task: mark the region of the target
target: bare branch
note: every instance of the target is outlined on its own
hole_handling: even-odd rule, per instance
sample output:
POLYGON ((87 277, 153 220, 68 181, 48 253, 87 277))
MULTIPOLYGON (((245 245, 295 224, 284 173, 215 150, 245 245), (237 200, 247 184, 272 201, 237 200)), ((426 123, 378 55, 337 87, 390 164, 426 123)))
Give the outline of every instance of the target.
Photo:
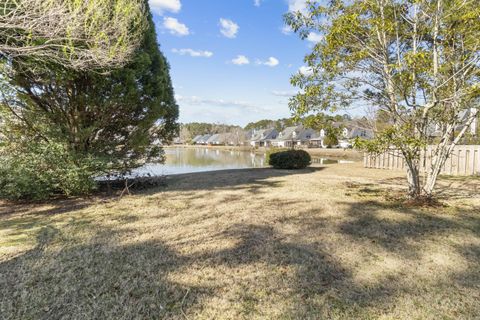
POLYGON ((70 68, 79 70, 111 68, 121 66, 128 62, 139 45, 146 25, 146 9, 144 0, 84 0, 80 1, 66 0, 0 0, 0 57, 7 59, 15 59, 22 61, 29 59, 46 62, 52 62, 70 68))

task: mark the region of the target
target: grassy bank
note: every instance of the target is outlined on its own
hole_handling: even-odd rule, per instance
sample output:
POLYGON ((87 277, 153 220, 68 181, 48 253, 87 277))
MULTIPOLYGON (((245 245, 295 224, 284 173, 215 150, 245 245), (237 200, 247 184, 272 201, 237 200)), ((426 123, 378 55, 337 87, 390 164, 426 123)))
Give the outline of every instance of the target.
MULTIPOLYGON (((363 160, 363 153, 352 149, 334 149, 312 148, 303 149, 306 151, 313 157, 320 157, 336 159, 343 159, 348 160, 359 161, 363 160)), ((174 146, 167 146, 166 149, 173 148, 206 148, 216 150, 225 150, 254 151, 260 153, 265 153, 267 149, 265 148, 257 148, 255 149, 248 146, 221 146, 181 145, 176 145, 174 146)))
POLYGON ((294 172, 269 169, 249 169, 182 175, 169 178, 167 187, 119 199, 92 198, 53 202, 49 204, 25 205, 0 204, 0 307, 1 319, 107 319, 157 319, 161 318, 206 319, 322 319, 474 319, 480 316, 480 213, 479 179, 443 179, 439 190, 444 206, 433 208, 410 207, 396 200, 403 187, 401 173, 363 169, 359 163, 312 168, 294 172))

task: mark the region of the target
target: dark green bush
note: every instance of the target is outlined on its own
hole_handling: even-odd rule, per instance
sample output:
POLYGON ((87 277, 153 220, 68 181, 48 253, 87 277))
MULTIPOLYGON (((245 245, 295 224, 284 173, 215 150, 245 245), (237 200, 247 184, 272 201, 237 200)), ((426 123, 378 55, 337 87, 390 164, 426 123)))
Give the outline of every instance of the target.
POLYGON ((0 149, 0 198, 15 200, 23 199, 30 200, 43 200, 55 195, 83 195, 91 192, 97 187, 93 176, 101 169, 102 163, 92 158, 69 153, 63 145, 54 143, 33 143, 21 145, 12 145, 0 149))
POLYGON ((280 169, 301 169, 305 168, 311 164, 311 157, 306 151, 302 150, 286 150, 288 151, 283 151, 270 154, 269 159, 269 164, 275 168, 280 169))
POLYGON ((291 150, 292 149, 287 148, 283 148, 274 147, 267 149, 267 150, 265 154, 266 163, 269 163, 270 161, 270 156, 275 153, 291 150))

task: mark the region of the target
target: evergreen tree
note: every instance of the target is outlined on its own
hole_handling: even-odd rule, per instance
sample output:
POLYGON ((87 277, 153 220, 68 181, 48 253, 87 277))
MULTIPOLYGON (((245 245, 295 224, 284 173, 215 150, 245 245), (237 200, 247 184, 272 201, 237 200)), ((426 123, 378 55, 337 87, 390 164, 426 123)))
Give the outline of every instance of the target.
POLYGON ((15 131, 3 126, 2 130, 6 139, 20 148, 18 142, 22 140, 25 144, 38 143, 48 143, 63 144, 68 152, 73 155, 72 159, 95 158, 99 174, 126 172, 147 162, 158 162, 163 160, 160 144, 171 141, 178 131, 178 107, 176 103, 169 73, 169 65, 159 49, 152 17, 148 12, 148 26, 141 45, 131 63, 120 69, 101 72, 75 72, 57 65, 40 65, 12 64, 8 86, 14 89, 14 93, 4 97, 2 108, 7 109, 14 120, 7 123, 15 124, 15 131), (98 166, 98 159, 102 162, 104 166, 98 166))

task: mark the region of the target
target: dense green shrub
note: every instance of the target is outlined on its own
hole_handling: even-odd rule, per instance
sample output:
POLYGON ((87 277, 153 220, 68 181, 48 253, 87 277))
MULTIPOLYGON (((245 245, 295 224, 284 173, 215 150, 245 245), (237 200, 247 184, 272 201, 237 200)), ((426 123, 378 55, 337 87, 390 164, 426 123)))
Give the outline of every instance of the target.
POLYGON ((269 163, 270 161, 270 156, 275 153, 291 150, 292 149, 287 148, 283 148, 274 147, 267 149, 267 150, 265 154, 266 163, 269 163))
POLYGON ((63 145, 54 143, 29 143, 24 145, 11 145, 0 149, 0 198, 15 200, 23 199, 34 200, 41 200, 59 194, 70 196, 88 194, 96 188, 96 183, 94 179, 95 174, 101 171, 102 163, 89 157, 69 153, 63 145))
POLYGON ((306 151, 302 150, 286 150, 288 151, 283 151, 270 154, 269 160, 269 164, 275 168, 280 169, 301 169, 305 168, 311 164, 311 157, 306 151))

